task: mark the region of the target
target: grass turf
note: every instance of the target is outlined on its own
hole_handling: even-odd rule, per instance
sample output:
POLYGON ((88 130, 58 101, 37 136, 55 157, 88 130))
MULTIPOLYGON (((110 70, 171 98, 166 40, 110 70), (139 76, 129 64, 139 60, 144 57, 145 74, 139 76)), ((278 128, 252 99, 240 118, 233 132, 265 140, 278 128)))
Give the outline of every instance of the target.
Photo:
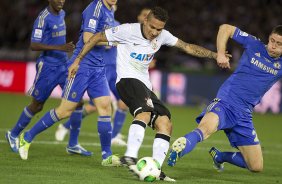
MULTIPOLYGON (((141 183, 137 179, 130 174, 125 168, 109 168, 101 166, 101 155, 96 123, 97 115, 93 114, 85 118, 83 121, 79 140, 82 146, 95 153, 92 157, 83 157, 75 155, 68 155, 65 150, 68 138, 63 142, 56 142, 54 136, 57 124, 37 136, 31 146, 29 154, 29 159, 26 161, 21 160, 19 156, 11 151, 5 139, 5 132, 13 127, 24 107, 30 102, 30 98, 22 95, 10 94, 0 94, 0 102, 1 100, 0 112, 0 183, 89 183, 99 183, 108 184, 117 183, 121 184, 136 183, 141 183)), ((178 184, 185 183, 222 183, 226 184, 237 183, 282 183, 281 168, 282 170, 282 139, 281 135, 282 119, 282 115, 264 114, 266 115, 254 114, 254 121, 257 132, 263 148, 264 158, 264 171, 261 173, 252 173, 244 169, 238 168, 229 164, 225 164, 225 171, 221 173, 217 173, 213 168, 211 159, 208 153, 210 147, 215 146, 221 150, 230 151, 237 151, 231 148, 223 132, 218 132, 203 143, 198 144, 195 150, 178 161, 177 165, 173 168, 168 167, 165 162, 163 166, 165 173, 171 177, 176 179, 178 184)), ((194 118, 200 113, 201 109, 194 107, 174 107, 170 106, 174 128, 171 142, 195 128, 195 123, 194 118)), ((152 154, 152 145, 154 137, 154 132, 148 127, 144 141, 139 153, 139 157, 148 156, 152 154)), ((46 103, 43 111, 34 117, 27 129, 29 129, 45 113, 50 109, 58 105, 60 101, 55 99, 49 99, 46 103)), ((122 132, 126 136, 132 118, 129 114, 122 132)), ((126 148, 122 147, 113 146, 112 151, 122 156, 126 148)), ((159 181, 154 183, 163 183, 159 181)))

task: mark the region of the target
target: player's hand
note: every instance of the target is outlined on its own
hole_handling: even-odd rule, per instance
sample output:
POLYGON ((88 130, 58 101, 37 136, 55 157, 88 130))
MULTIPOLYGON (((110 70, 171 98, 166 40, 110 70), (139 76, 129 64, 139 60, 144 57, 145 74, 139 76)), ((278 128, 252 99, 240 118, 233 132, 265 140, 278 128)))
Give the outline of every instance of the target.
POLYGON ((230 69, 230 63, 229 61, 232 56, 226 52, 227 53, 219 53, 221 52, 217 53, 217 62, 218 66, 222 68, 226 68, 230 69))
POLYGON ((71 80, 69 79, 74 78, 78 70, 79 66, 79 62, 77 62, 77 58, 72 65, 68 68, 68 80, 71 80))
POLYGON ((72 52, 74 50, 75 46, 72 41, 70 42, 63 45, 62 44, 62 48, 60 48, 64 51, 68 52, 72 52))

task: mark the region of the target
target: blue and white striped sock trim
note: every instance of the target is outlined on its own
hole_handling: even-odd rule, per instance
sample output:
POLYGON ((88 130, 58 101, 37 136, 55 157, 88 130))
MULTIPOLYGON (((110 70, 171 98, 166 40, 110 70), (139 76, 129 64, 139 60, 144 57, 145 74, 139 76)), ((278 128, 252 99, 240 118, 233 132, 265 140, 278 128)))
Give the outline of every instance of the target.
POLYGON ((199 136, 201 140, 199 141, 203 141, 204 139, 203 134, 201 130, 197 128, 198 129, 196 129, 192 132, 196 132, 199 136))
POLYGON ((51 109, 53 110, 50 110, 50 115, 52 119, 54 122, 58 122, 59 120, 59 119, 56 114, 55 109, 51 109))
POLYGON ((33 116, 33 114, 31 114, 31 111, 30 113, 27 107, 25 107, 24 110, 25 115, 30 118, 34 117, 33 116))
POLYGON ((99 122, 111 122, 111 116, 99 116, 98 119, 99 122))

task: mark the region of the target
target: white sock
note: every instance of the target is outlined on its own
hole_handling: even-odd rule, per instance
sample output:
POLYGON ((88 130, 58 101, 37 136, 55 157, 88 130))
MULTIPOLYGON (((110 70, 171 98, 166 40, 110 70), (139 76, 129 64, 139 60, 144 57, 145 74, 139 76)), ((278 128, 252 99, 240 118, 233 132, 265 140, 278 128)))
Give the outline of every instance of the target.
MULTIPOLYGON (((168 140, 161 138, 156 137, 154 140, 153 147, 153 158, 159 162, 159 163, 161 167, 166 157, 169 147, 169 140, 168 140)), ((167 137, 169 137, 168 135, 167 137)))
POLYGON ((145 127, 139 124, 140 122, 144 124, 146 128, 146 124, 143 122, 134 120, 132 125, 130 126, 128 136, 127 145, 127 149, 125 153, 125 156, 133 157, 134 158, 138 158, 138 152, 140 148, 144 138, 145 132, 145 127), (136 123, 137 121, 137 125, 136 123))

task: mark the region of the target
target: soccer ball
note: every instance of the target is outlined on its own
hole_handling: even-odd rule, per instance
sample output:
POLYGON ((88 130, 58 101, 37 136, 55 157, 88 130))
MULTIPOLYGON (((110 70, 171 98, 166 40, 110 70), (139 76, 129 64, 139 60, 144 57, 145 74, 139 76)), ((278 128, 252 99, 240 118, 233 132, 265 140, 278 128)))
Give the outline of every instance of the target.
POLYGON ((139 178, 140 180, 148 182, 152 182, 156 180, 160 175, 161 171, 161 167, 159 163, 154 159, 151 157, 143 157, 138 161, 136 165, 137 167, 139 178))

